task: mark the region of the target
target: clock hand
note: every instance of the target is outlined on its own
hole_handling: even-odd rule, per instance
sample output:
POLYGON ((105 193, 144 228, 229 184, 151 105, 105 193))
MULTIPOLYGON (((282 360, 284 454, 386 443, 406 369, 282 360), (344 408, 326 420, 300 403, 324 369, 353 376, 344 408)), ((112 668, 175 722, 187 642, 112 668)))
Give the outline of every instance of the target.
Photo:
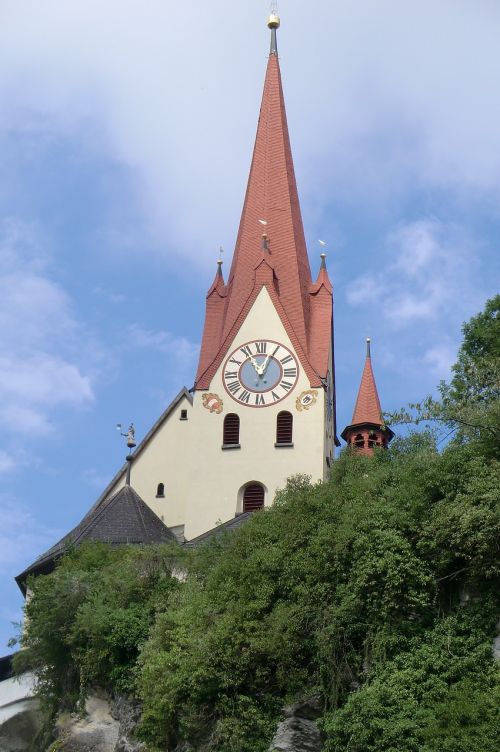
POLYGON ((260 375, 259 365, 258 364, 253 356, 250 356, 250 360, 257 374, 260 375))
POLYGON ((259 370, 258 372, 261 376, 265 374, 267 367, 269 361, 270 355, 267 355, 267 356, 263 363, 259 366, 259 370))
POLYGON ((268 354, 265 360, 261 365, 260 368, 259 375, 264 375, 267 369, 270 357, 275 355, 280 346, 278 345, 274 350, 272 354, 268 354))

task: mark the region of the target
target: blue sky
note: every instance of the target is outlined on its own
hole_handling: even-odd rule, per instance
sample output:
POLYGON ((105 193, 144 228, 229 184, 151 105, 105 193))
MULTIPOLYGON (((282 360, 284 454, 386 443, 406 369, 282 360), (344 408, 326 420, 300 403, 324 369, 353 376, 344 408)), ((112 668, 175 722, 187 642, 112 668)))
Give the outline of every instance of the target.
MULTIPOLYGON (((202 327, 205 292, 212 280, 219 246, 224 246, 227 270, 235 240, 255 133, 269 42, 265 22, 269 7, 266 2, 194 2, 188 7, 166 1, 28 0, 4 0, 0 9, 0 587, 0 656, 20 614, 21 599, 12 578, 80 519, 119 466, 125 453, 114 426, 134 419, 140 439, 183 384, 192 385, 202 327)), ((365 336, 373 338, 373 361, 383 407, 389 410, 426 396, 448 372, 460 340, 460 326, 499 290, 498 240, 500 225, 500 54, 497 41, 500 7, 497 0, 423 0, 419 3, 319 0, 315 4, 282 0, 278 43, 302 212, 313 271, 319 267, 319 237, 329 241, 328 266, 334 286, 339 429, 349 423, 363 364, 365 336)))

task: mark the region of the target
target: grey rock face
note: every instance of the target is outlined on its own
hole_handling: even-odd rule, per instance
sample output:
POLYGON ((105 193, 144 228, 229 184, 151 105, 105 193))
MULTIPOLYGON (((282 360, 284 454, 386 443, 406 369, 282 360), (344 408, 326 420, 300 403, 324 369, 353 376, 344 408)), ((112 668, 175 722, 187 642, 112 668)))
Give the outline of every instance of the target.
POLYGON ((320 752, 323 748, 323 741, 321 733, 315 721, 322 714, 322 705, 319 697, 314 696, 301 702, 285 706, 284 711, 285 719, 279 725, 268 752, 320 752))
POLYGON ((145 748, 144 744, 135 740, 134 733, 141 715, 141 706, 139 702, 134 702, 122 696, 117 696, 114 701, 111 710, 112 715, 119 723, 119 727, 118 740, 114 752, 140 752, 145 748))
POLYGON ((278 725, 277 731, 270 747, 269 752, 321 752, 323 747, 321 734, 315 722, 304 718, 291 717, 286 719, 278 725))
POLYGON ((73 715, 61 718, 57 724, 58 744, 58 752, 114 752, 118 740, 119 724, 111 715, 108 700, 99 697, 91 696, 86 701, 86 717, 82 719, 73 715))

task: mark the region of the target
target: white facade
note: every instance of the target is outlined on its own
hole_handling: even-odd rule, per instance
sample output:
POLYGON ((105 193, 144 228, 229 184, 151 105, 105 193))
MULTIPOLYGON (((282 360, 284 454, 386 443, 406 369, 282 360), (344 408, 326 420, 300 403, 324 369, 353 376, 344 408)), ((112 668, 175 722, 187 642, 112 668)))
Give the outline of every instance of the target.
MULTIPOLYGON (((333 414, 327 403, 327 391, 321 387, 313 389, 299 360, 297 381, 283 400, 265 407, 242 404, 231 397, 224 385, 223 373, 226 357, 213 377, 209 390, 195 392, 191 401, 187 392, 182 393, 169 411, 138 449, 132 467, 131 484, 153 511, 171 528, 182 530, 187 541, 231 519, 242 510, 242 498, 245 485, 251 482, 261 483, 265 490, 265 506, 272 504, 277 490, 285 485, 287 478, 295 474, 306 474, 314 481, 324 479, 327 469, 326 458, 333 456, 333 414), (293 415, 293 446, 275 447, 277 414, 285 409, 293 415), (222 449, 224 417, 229 413, 236 413, 240 419, 240 448, 222 449), (202 400, 205 394, 214 394, 222 403, 220 412, 210 410, 202 400), (302 405, 298 399, 305 393, 310 393, 310 404, 302 405), (162 482, 165 488, 165 498, 157 498, 157 487, 162 482), (187 419, 182 419, 183 411, 187 411, 187 419)), ((297 356, 267 290, 263 286, 227 353, 252 340, 266 340, 280 343, 297 356)), ((105 494, 114 493, 125 481, 125 470, 105 494)))

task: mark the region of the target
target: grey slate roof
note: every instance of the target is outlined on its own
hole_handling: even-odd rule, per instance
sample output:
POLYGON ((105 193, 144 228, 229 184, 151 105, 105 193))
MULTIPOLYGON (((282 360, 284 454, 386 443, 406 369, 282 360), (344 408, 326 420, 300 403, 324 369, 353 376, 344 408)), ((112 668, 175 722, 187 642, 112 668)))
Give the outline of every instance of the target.
POLYGON ((245 512, 214 528, 189 541, 185 542, 184 546, 188 548, 192 547, 193 548, 205 544, 226 534, 236 530, 240 527, 252 516, 253 512, 245 512))
POLYGON ((94 505, 77 526, 21 573, 15 580, 23 592, 25 592, 25 582, 28 574, 46 574, 54 569, 55 561, 63 555, 70 547, 79 545, 85 541, 99 541, 113 545, 130 544, 147 544, 167 542, 176 542, 175 536, 146 504, 131 486, 124 486, 118 492, 94 505))

